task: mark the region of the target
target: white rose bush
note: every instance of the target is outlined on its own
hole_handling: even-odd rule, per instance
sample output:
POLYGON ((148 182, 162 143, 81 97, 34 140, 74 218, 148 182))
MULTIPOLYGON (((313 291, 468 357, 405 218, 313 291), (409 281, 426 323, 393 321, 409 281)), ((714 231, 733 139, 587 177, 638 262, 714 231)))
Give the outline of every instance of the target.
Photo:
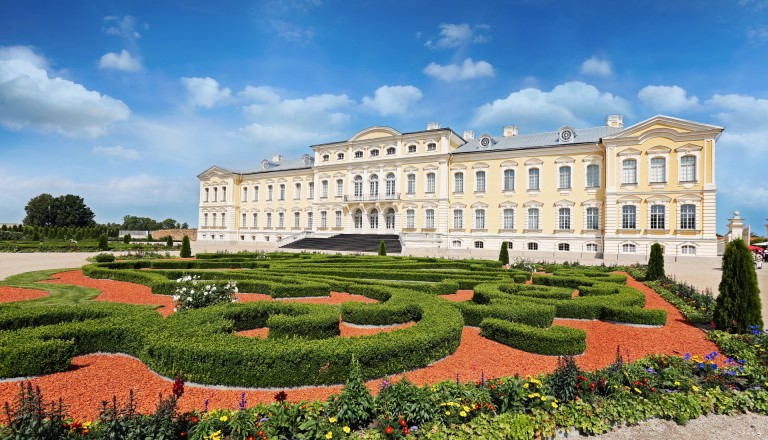
POLYGON ((232 282, 223 285, 219 284, 201 284, 199 275, 194 276, 186 275, 176 280, 178 284, 172 297, 175 304, 175 311, 180 311, 188 309, 196 309, 220 303, 237 301, 235 294, 239 292, 236 283, 232 282))

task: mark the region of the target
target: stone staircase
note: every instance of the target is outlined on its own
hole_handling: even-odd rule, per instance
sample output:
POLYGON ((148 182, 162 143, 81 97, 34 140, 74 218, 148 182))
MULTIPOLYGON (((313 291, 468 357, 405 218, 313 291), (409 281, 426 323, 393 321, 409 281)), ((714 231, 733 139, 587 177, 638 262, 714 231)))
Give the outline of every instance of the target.
POLYGON ((368 234, 339 234, 334 236, 326 238, 305 238, 286 244, 280 248, 310 250, 337 251, 356 252, 365 252, 378 253, 380 241, 384 241, 388 254, 400 253, 402 250, 398 235, 368 234))

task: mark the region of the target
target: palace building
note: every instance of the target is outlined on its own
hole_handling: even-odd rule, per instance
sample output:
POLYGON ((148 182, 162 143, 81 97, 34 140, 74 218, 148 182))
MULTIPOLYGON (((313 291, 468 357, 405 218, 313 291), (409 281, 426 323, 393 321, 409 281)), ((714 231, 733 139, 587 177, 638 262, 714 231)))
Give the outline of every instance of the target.
POLYGON ((269 248, 307 237, 329 237, 341 233, 396 234, 405 249, 439 249, 450 255, 460 255, 462 249, 499 249, 502 241, 508 241, 511 255, 533 259, 555 256, 566 258, 647 259, 652 243, 662 243, 666 256, 678 259, 717 257, 716 223, 715 143, 724 128, 665 116, 656 116, 626 128, 621 115, 611 115, 604 126, 589 128, 560 127, 557 131, 519 135, 516 126, 503 126, 502 135, 458 133, 431 122, 424 131, 402 133, 390 127, 371 126, 347 140, 310 146, 313 152, 288 161, 279 155, 263 161, 258 169, 239 171, 213 166, 199 175, 200 191, 198 241, 219 241, 258 244, 269 248))

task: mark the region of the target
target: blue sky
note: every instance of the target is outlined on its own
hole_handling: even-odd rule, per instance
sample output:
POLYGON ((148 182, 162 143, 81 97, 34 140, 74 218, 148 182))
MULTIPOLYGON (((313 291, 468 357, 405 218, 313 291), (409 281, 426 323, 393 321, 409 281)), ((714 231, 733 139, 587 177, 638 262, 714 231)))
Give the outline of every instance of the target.
POLYGON ((758 233, 765 234, 768 201, 768 0, 575 2, 541 0, 480 2, 286 0, 282 1, 3 1, 0 23, 0 222, 21 222, 27 200, 41 193, 82 195, 100 222, 120 222, 125 214, 197 223, 198 174, 213 164, 236 169, 249 169, 277 152, 292 158, 311 152, 308 145, 346 139, 365 127, 384 124, 402 131, 419 131, 433 120, 460 133, 464 130, 500 135, 503 125, 517 124, 521 134, 554 130, 563 125, 586 127, 602 125, 607 114, 623 113, 626 126, 660 113, 726 127, 717 151, 718 231, 725 232, 728 216, 737 208, 758 233))

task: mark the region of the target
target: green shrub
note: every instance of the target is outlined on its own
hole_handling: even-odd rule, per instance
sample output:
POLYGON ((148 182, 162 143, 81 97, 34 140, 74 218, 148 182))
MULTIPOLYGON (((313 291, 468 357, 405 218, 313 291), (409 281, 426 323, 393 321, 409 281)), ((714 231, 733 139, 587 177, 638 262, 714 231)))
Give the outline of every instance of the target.
POLYGON ((527 352, 548 355, 564 355, 569 354, 574 355, 582 353, 586 348, 586 334, 583 330, 560 326, 552 326, 548 328, 540 328, 493 318, 486 318, 480 324, 481 336, 527 352))
POLYGON ((380 256, 385 256, 387 255, 386 246, 383 240, 381 240, 379 245, 378 254, 380 256))
POLYGON ((375 408, 375 401, 363 378, 359 361, 353 356, 351 359, 348 378, 342 391, 339 397, 329 402, 329 412, 334 413, 340 424, 348 426, 353 429, 358 429, 367 426, 372 419, 375 408))
POLYGON ((657 280, 665 278, 663 247, 658 243, 654 243, 651 247, 651 252, 649 258, 646 280, 651 281, 657 280))
POLYGON ((131 240, 131 235, 129 234, 125 234, 123 238, 123 243, 125 244, 129 244, 131 240))
POLYGON ((605 306, 602 311, 601 315, 601 319, 611 321, 630 324, 653 325, 660 326, 666 324, 667 318, 667 312, 662 309, 645 309, 637 307, 621 307, 605 306))
POLYGON ((727 244, 722 261, 722 277, 713 317, 716 328, 733 333, 747 333, 753 325, 762 330, 763 322, 761 316, 761 302, 753 256, 742 239, 736 239, 727 244))
POLYGON ((501 264, 505 266, 509 264, 509 260, 508 245, 507 241, 503 241, 501 245, 501 247, 499 255, 499 260, 501 264))
POLYGON ((107 250, 109 249, 108 238, 105 234, 101 234, 98 239, 98 249, 102 251, 107 250))
POLYGON ((166 248, 170 248, 169 249, 173 247, 173 239, 171 235, 168 235, 166 238, 166 242, 165 244, 166 248))
POLYGON ((556 399, 563 403, 573 400, 578 396, 579 377, 582 373, 575 361, 574 357, 570 355, 558 356, 557 366, 554 372, 548 376, 548 383, 556 399))
POLYGON ((180 253, 180 257, 183 258, 191 258, 192 255, 191 250, 190 240, 188 236, 184 235, 182 242, 180 253))
POLYGON ((112 254, 101 253, 93 257, 93 260, 98 263, 110 262, 114 262, 116 257, 112 254))

